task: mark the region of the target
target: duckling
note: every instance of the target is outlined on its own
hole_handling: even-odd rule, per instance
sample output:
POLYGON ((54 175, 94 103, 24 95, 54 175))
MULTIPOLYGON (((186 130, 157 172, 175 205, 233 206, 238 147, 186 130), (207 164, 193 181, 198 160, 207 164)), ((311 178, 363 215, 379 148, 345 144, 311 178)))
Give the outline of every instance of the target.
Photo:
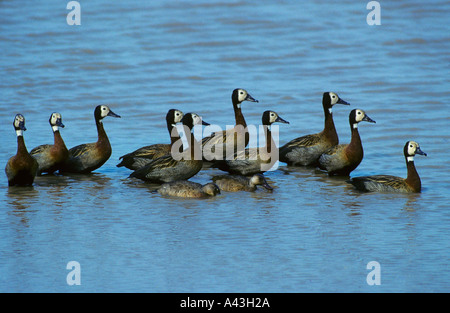
POLYGON ((168 196, 188 198, 203 198, 212 197, 220 194, 220 190, 218 186, 212 183, 208 183, 204 185, 195 182, 187 181, 175 181, 162 184, 160 188, 158 189, 158 193, 164 196, 168 196))
POLYGON ((324 129, 319 133, 303 136, 292 140, 284 145, 279 149, 280 157, 280 161, 295 166, 316 166, 318 158, 326 151, 332 147, 337 145, 339 141, 334 122, 332 113, 332 109, 335 104, 351 105, 349 103, 342 99, 334 92, 324 92, 322 102, 324 113, 324 129))
POLYGON ((281 118, 276 112, 268 110, 263 113, 262 118, 262 125, 263 123, 266 137, 265 147, 253 148, 248 148, 235 154, 231 160, 216 161, 216 163, 212 166, 227 172, 246 176, 264 172, 270 169, 278 160, 278 149, 272 137, 270 127, 273 123, 277 122, 289 124, 289 122, 281 118))
POLYGON ((258 173, 251 176, 231 175, 222 175, 213 177, 214 182, 221 190, 230 192, 241 191, 247 191, 251 192, 256 191, 258 185, 260 185, 267 189, 267 190, 272 191, 273 189, 267 182, 263 174, 258 173))
POLYGON ((227 142, 230 143, 230 140, 233 144, 233 153, 235 153, 239 147, 244 148, 249 144, 249 135, 246 130, 247 124, 242 112, 241 107, 242 102, 246 101, 255 102, 260 102, 253 98, 246 90, 239 88, 233 90, 232 95, 232 101, 235 117, 235 122, 236 124, 234 128, 219 132, 215 132, 209 136, 202 139, 202 146, 204 161, 214 161, 217 157, 215 149, 216 146, 221 145, 223 154, 221 160, 226 159, 227 147, 227 142))
POLYGON ((121 117, 115 113, 106 105, 98 105, 94 111, 94 116, 96 124, 98 136, 97 142, 93 143, 82 144, 69 149, 69 157, 60 170, 60 172, 77 173, 89 173, 101 167, 109 158, 112 152, 111 146, 108 138, 103 126, 103 119, 108 116, 117 118, 121 117))
POLYGON ((5 172, 7 177, 9 186, 28 186, 32 185, 36 176, 37 172, 39 166, 37 161, 31 156, 27 150, 24 140, 23 133, 26 129, 25 124, 25 119, 23 115, 17 114, 15 117, 13 124, 17 137, 17 151, 16 155, 10 158, 7 163, 5 168, 5 172))
POLYGON ((37 175, 41 175, 45 173, 51 174, 59 170, 62 164, 68 159, 69 153, 67 148, 61 136, 59 129, 60 127, 64 128, 65 126, 62 122, 62 118, 60 113, 53 112, 50 117, 49 122, 53 131, 54 137, 54 145, 47 144, 41 145, 34 148, 30 151, 30 155, 38 161, 39 167, 37 175))
POLYGON ((363 158, 363 149, 360 136, 358 130, 358 122, 364 121, 372 123, 377 123, 369 117, 362 109, 353 109, 349 115, 349 121, 351 129, 351 140, 349 144, 340 144, 330 149, 321 155, 319 159, 319 168, 326 170, 330 176, 334 175, 347 176, 360 164, 363 158))
POLYGON ((155 144, 143 147, 138 149, 133 152, 127 154, 120 157, 119 160, 122 159, 122 161, 116 166, 119 167, 125 166, 127 169, 136 170, 142 167, 147 164, 151 161, 162 156, 169 154, 171 151, 172 146, 176 141, 180 139, 176 126, 177 123, 181 122, 183 116, 183 112, 179 110, 175 109, 170 109, 166 115, 166 119, 167 127, 171 140, 171 144, 155 144))
POLYGON ((403 149, 407 168, 407 177, 406 179, 399 177, 388 175, 378 175, 357 177, 351 178, 349 182, 357 189, 363 191, 410 193, 417 193, 421 192, 421 181, 414 164, 414 156, 417 154, 427 156, 427 154, 421 150, 419 144, 414 141, 407 141, 403 149))
POLYGON ((160 183, 169 182, 179 180, 186 180, 194 176, 202 169, 203 163, 201 152, 201 147, 195 138, 192 129, 195 125, 203 124, 204 125, 209 125, 208 123, 204 122, 200 116, 194 113, 188 113, 181 119, 185 129, 185 133, 190 147, 180 154, 176 155, 169 154, 156 159, 152 161, 143 167, 138 169, 131 174, 130 177, 135 177, 145 181, 160 183))

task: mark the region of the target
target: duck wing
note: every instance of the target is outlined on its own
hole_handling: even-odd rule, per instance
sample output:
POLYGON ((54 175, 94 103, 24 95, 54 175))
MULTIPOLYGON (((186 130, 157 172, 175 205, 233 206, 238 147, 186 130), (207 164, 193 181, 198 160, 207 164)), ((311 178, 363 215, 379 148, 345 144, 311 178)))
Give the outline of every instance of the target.
POLYGON ((29 155, 34 155, 39 154, 43 152, 52 147, 52 145, 48 144, 43 144, 45 145, 41 145, 34 148, 29 152, 31 154, 29 155))
POLYGON ((333 147, 328 150, 319 157, 319 167, 328 171, 333 171, 333 170, 342 168, 346 166, 348 162, 347 158, 345 156, 345 148, 349 145, 345 144, 341 144, 333 147))
POLYGON ((395 191, 399 192, 404 191, 408 191, 408 187, 406 186, 405 179, 396 176, 386 175, 375 175, 371 176, 367 176, 357 177, 352 178, 349 182, 359 190, 366 191, 395 191))
POLYGON ((82 144, 69 149, 69 155, 73 158, 77 158, 95 149, 96 143, 90 143, 86 144, 82 144))
POLYGON ((171 144, 153 144, 155 145, 146 146, 138 149, 130 153, 124 155, 119 158, 119 160, 123 160, 115 166, 119 167, 124 166, 129 169, 134 170, 138 169, 144 166, 153 160, 166 155, 170 154, 171 150, 171 144))
POLYGON ((148 158, 152 159, 157 157, 162 156, 170 152, 170 144, 154 144, 152 145, 146 146, 138 149, 130 153, 124 155, 119 158, 120 159, 130 158, 137 157, 148 158))
POLYGON ((317 134, 313 134, 309 135, 306 135, 292 140, 280 148, 280 151, 286 149, 292 149, 300 147, 306 147, 315 145, 319 142, 320 138, 321 137, 317 134))

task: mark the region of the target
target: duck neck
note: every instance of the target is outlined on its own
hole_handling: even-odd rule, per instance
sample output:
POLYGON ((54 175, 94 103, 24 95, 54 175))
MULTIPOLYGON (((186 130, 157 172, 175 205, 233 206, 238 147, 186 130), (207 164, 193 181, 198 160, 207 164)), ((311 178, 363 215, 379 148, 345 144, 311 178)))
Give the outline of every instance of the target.
POLYGON ((97 144, 104 144, 109 145, 109 140, 104 128, 102 121, 103 120, 97 120, 96 123, 98 135, 98 139, 97 144))
POLYGON ((347 150, 347 155, 350 156, 354 156, 352 157, 358 160, 361 161, 363 157, 363 149, 361 140, 358 129, 358 123, 352 123, 350 124, 351 128, 351 140, 346 150, 347 150))
POLYGON ((189 129, 189 135, 190 141, 188 142, 189 146, 189 150, 188 148, 190 160, 202 160, 201 154, 201 152, 202 154, 201 147, 197 141, 192 130, 193 129, 189 129))
POLYGON ((53 128, 54 138, 54 145, 57 146, 64 148, 62 149, 67 149, 59 131, 60 130, 56 127, 58 126, 54 126, 53 128))
POLYGON ((177 128, 176 125, 173 124, 168 122, 167 125, 168 131, 171 138, 171 146, 173 146, 173 145, 176 141, 180 139, 180 136, 177 128))
POLYGON ((25 144, 23 134, 22 136, 22 131, 17 131, 17 155, 27 155, 28 153, 28 151, 25 144))
POLYGON ((264 125, 264 127, 266 138, 266 149, 267 153, 271 153, 272 149, 272 148, 276 148, 276 145, 274 141, 273 140, 271 132, 270 125, 264 125))
POLYGON ((414 157, 410 156, 407 156, 406 158, 405 156, 407 168, 407 174, 406 183, 410 186, 412 187, 415 192, 420 192, 421 190, 421 181, 414 164, 414 157))
MULTIPOLYGON (((246 131, 247 125, 244 116, 243 116, 240 103, 233 103, 234 110, 235 116, 235 121, 236 125, 241 125, 244 130, 244 141, 246 147, 249 143, 249 134, 247 130, 246 131)), ((237 144, 237 142, 235 139, 235 144, 237 144)))
POLYGON ((323 134, 328 138, 329 142, 333 145, 337 145, 339 142, 338 136, 335 127, 334 121, 333 119, 332 108, 333 107, 324 105, 323 107, 324 111, 324 127, 323 134))
POLYGON ((235 121, 236 125, 242 125, 245 129, 247 126, 244 116, 243 116, 241 108, 241 104, 239 103, 233 103, 234 110, 235 116, 235 121))

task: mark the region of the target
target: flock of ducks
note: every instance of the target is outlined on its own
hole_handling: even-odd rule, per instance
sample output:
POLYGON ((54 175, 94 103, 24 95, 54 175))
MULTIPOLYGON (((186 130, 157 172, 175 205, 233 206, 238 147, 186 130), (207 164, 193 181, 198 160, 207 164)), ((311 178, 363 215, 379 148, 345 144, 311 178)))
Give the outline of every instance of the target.
MULTIPOLYGON (((220 132, 215 132, 199 141, 194 138, 193 128, 197 125, 208 125, 197 113, 187 113, 174 109, 169 110, 166 116, 166 121, 171 143, 145 146, 120 157, 117 167, 124 167, 133 171, 130 176, 147 182, 161 184, 156 192, 166 196, 200 198, 214 196, 223 191, 255 191, 259 185, 272 192, 263 174, 276 160, 291 166, 319 167, 330 175, 347 176, 361 163, 364 153, 358 127, 359 122, 376 123, 362 109, 353 109, 348 116, 351 130, 351 139, 349 144, 340 144, 333 119, 332 109, 335 104, 350 105, 333 92, 323 92, 324 127, 321 132, 296 138, 278 148, 272 137, 270 126, 274 123, 290 124, 273 111, 265 111, 262 116, 262 123, 265 134, 265 146, 257 148, 245 148, 249 143, 249 133, 245 130, 247 126, 241 107, 244 101, 257 102, 245 89, 235 89, 231 96, 235 117, 235 128, 220 132), (229 174, 212 177, 212 182, 203 185, 188 180, 206 167, 217 168, 229 174), (184 147, 176 125, 182 123, 188 145, 184 147), (233 151, 226 150, 227 141, 233 143, 233 151)), ((17 137, 17 154, 8 160, 5 170, 9 186, 28 186, 33 184, 36 176, 55 173, 89 173, 101 167, 110 157, 112 152, 110 143, 102 122, 105 117, 121 118, 106 105, 98 105, 93 111, 99 139, 94 143, 81 144, 70 149, 66 147, 59 130, 64 127, 60 113, 52 113, 49 120, 54 136, 54 144, 39 145, 28 152, 24 142, 25 120, 24 115, 16 114, 13 124, 17 137)), ((421 181, 414 164, 415 154, 426 155, 415 141, 408 141, 403 148, 407 166, 407 177, 403 178, 389 175, 376 175, 351 178, 347 181, 360 191, 397 192, 405 192, 409 193, 421 191, 421 181)))

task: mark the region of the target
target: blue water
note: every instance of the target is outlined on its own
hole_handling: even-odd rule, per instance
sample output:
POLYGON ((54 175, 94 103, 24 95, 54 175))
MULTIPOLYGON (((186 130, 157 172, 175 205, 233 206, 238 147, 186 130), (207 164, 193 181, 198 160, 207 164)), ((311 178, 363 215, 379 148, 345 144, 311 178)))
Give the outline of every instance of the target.
MULTIPOLYGON (((332 4, 328 1, 147 1, 81 1, 81 26, 66 24, 67 2, 52 0, 41 3, 34 1, 0 1, 0 121, 0 163, 3 167, 16 150, 16 138, 11 124, 18 111, 26 117, 25 141, 28 148, 53 141, 48 121, 51 111, 61 112, 66 127, 61 132, 68 147, 96 140, 93 110, 97 104, 108 104, 122 119, 105 119, 104 123, 114 152, 106 164, 91 175, 49 176, 37 178, 32 188, 8 188, 5 174, 0 176, 0 292, 449 292, 450 258, 449 168, 450 28, 448 21, 450 5, 447 1, 381 1, 381 25, 368 26, 366 2, 344 1, 332 4), (291 124, 278 126, 280 144, 305 134, 318 132, 323 128, 322 92, 335 91, 352 106, 334 108, 335 124, 342 143, 350 141, 348 114, 352 108, 361 108, 378 123, 359 125, 365 152, 364 160, 351 176, 375 174, 407 175, 402 150, 406 140, 417 140, 428 157, 416 156, 416 166, 422 180, 423 192, 417 195, 363 194, 354 190, 339 178, 330 178, 319 170, 286 167, 285 163, 266 175, 275 192, 223 193, 214 199, 186 200, 166 198, 151 192, 153 187, 128 177, 130 171, 116 167, 119 156, 151 143, 169 142, 164 117, 170 107, 202 115, 205 121, 224 127, 235 123, 230 98, 233 88, 245 88, 259 103, 243 103, 243 111, 248 123, 259 125, 263 110, 274 110, 291 124), (81 285, 67 285, 67 263, 76 260, 81 267, 81 285), (370 286, 366 283, 369 261, 380 263, 381 285, 370 286)), ((205 183, 221 171, 207 168, 190 180, 205 183)))

